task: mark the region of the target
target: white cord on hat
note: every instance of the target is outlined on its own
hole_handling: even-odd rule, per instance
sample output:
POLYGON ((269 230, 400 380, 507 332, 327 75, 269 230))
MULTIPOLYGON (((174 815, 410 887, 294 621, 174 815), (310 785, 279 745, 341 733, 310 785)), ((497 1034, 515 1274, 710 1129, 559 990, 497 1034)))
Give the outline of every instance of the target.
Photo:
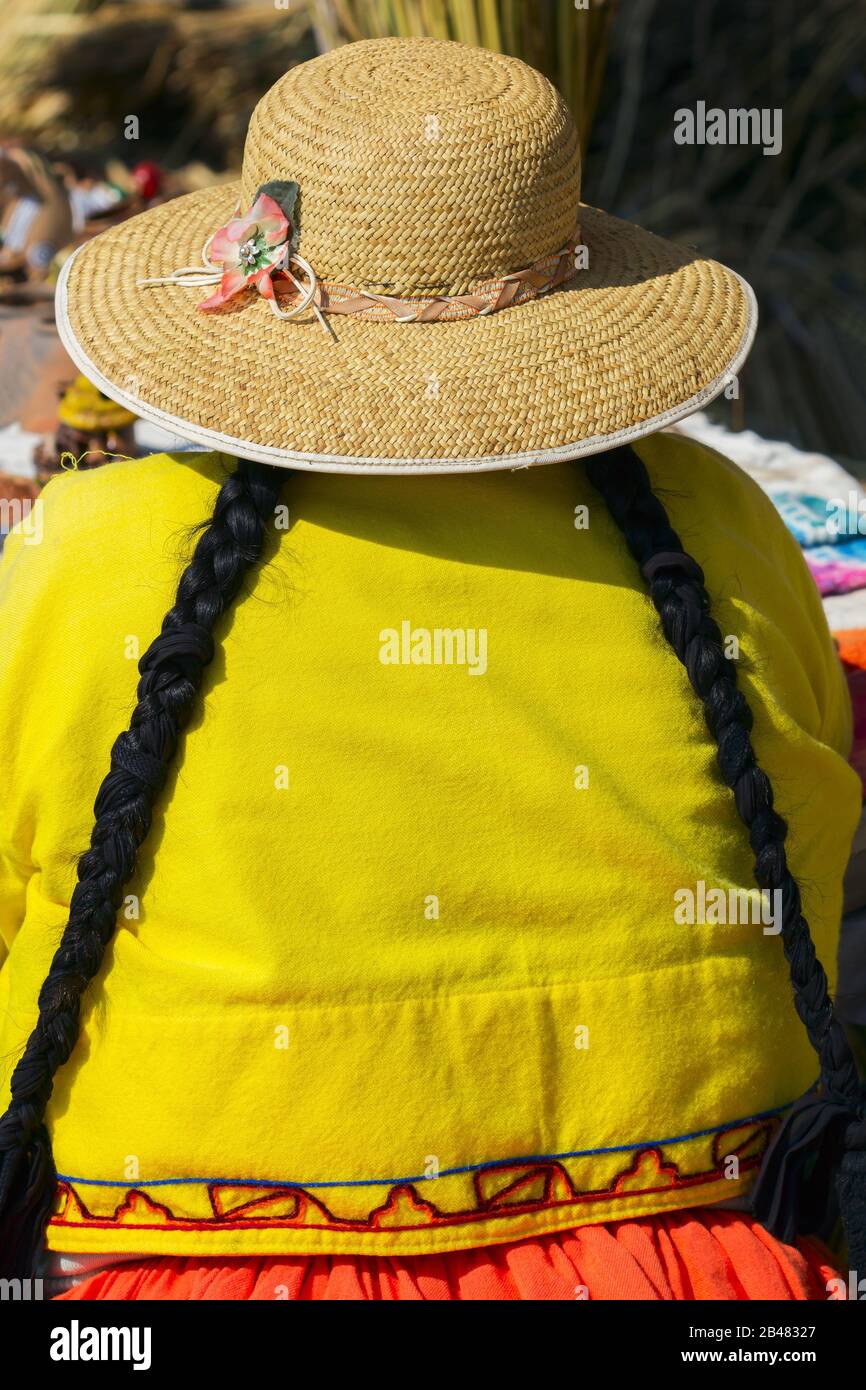
MULTIPOLYGON (((276 265, 273 269, 284 269, 300 294, 300 299, 290 310, 280 308, 275 296, 266 300, 273 314, 282 319, 292 319, 310 306, 327 333, 336 341, 336 336, 332 327, 328 324, 315 301, 318 279, 311 265, 297 253, 290 253, 286 246, 285 266, 276 265), (303 286, 291 270, 292 263, 298 265, 307 282, 303 286)), ((202 288, 218 285, 223 279, 223 269, 210 259, 209 251, 215 232, 206 239, 201 251, 202 265, 182 267, 165 276, 141 279, 136 282, 141 287, 175 284, 183 287, 202 288)))

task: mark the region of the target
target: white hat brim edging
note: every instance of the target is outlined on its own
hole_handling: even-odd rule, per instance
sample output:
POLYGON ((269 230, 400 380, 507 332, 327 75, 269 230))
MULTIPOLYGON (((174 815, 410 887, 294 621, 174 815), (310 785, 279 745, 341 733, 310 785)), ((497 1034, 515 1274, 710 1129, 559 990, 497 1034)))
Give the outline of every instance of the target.
POLYGON ((331 473, 410 474, 463 473, 516 469, 571 460, 595 454, 644 438, 693 414, 714 400, 737 374, 750 352, 757 328, 758 312, 755 294, 748 282, 728 267, 724 267, 740 285, 747 307, 747 322, 738 350, 721 373, 694 395, 677 406, 620 431, 549 449, 471 458, 399 458, 348 456, 300 452, 254 443, 197 425, 164 411, 124 391, 102 373, 79 344, 70 322, 67 304, 67 283, 80 246, 65 261, 57 282, 55 298, 56 323, 61 343, 78 369, 108 397, 138 416, 202 447, 275 466, 331 473))

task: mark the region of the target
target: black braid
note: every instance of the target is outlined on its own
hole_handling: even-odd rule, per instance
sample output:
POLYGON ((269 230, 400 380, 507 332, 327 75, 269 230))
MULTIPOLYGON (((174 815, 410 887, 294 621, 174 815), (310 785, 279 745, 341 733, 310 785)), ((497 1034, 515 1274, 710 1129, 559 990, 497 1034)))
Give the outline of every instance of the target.
MULTIPOLYGON (((586 464, 589 479, 601 494, 646 580, 666 638, 686 670, 691 685, 703 704, 706 723, 718 747, 718 764, 724 781, 733 793, 738 814, 748 830, 754 858, 754 877, 761 890, 781 890, 783 951, 789 966, 796 1008, 820 1061, 821 1088, 830 1120, 847 1126, 841 1145, 857 1151, 866 1146, 861 1085, 852 1053, 831 1001, 826 974, 818 958, 801 907, 801 894, 788 866, 785 848, 787 824, 774 808, 771 783, 758 762, 751 741, 752 713, 743 694, 737 687, 736 664, 725 655, 721 632, 709 612, 710 604, 701 567, 685 551, 663 505, 653 491, 646 467, 628 446, 601 455, 586 464)), ((793 1238, 796 1215, 771 1205, 776 1234, 789 1241, 793 1238)))
POLYGON ((100 968, 106 946, 113 935, 124 887, 135 870, 137 854, 151 827, 153 807, 214 651, 212 629, 236 596, 247 571, 260 558, 267 521, 272 516, 284 475, 279 470, 241 460, 219 491, 212 515, 179 582, 176 601, 139 664, 138 701, 127 730, 120 734, 111 750, 111 768, 98 790, 90 848, 80 857, 69 917, 38 1000, 39 1018, 12 1075, 10 1105, 0 1121, 0 1271, 6 1278, 34 1272, 54 1192, 55 1172, 44 1116, 57 1072, 70 1057, 78 1037, 82 995, 100 968))

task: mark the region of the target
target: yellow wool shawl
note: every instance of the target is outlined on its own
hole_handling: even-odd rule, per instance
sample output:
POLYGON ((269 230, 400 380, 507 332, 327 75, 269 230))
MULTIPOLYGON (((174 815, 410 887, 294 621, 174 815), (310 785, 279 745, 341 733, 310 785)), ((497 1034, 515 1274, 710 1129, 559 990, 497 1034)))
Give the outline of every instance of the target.
MULTIPOLYGON (((746 1193, 777 1115, 815 1080, 818 1065, 795 1013, 780 941, 742 907, 757 902, 747 836, 719 774, 703 716, 622 538, 578 464, 511 472, 398 478, 290 474, 264 561, 216 632, 217 652, 164 792, 99 977, 87 996, 78 1048, 57 1078, 48 1118, 60 1184, 47 1242, 56 1250, 175 1253, 432 1252, 731 1198, 746 1193)), ((137 659, 160 629, 197 522, 207 517, 231 459, 189 454, 124 463, 58 478, 7 544, 0 575, 0 757, 6 794, 0 834, 0 931, 8 954, 0 974, 0 1054, 5 1084, 36 1017, 36 998, 66 918, 78 854, 88 843, 95 794, 134 702, 137 659)), ((844 869, 861 800, 848 763, 851 709, 817 593, 795 545, 764 495, 735 466, 686 439, 659 434, 637 445, 685 543, 703 567, 721 631, 737 644, 740 680, 755 714, 754 744, 790 825, 790 857, 820 954, 832 976, 844 869)))

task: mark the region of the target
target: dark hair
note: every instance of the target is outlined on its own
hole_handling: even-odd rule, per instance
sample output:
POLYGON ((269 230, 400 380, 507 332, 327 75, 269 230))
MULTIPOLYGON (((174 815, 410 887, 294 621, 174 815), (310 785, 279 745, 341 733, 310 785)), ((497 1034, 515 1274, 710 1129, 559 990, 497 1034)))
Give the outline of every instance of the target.
POLYGON ((601 494, 640 569, 660 617, 663 634, 685 668, 692 687, 702 703, 706 723, 716 743, 719 770, 747 830, 754 859, 754 877, 760 889, 781 891, 783 951, 789 966, 795 1006, 820 1063, 820 1085, 791 1109, 768 1151, 752 1199, 758 1218, 779 1238, 790 1244, 800 1229, 815 1230, 826 1224, 835 1180, 852 1268, 866 1269, 866 1100, 849 1044, 833 1008, 827 980, 802 912, 800 890, 788 867, 785 846, 788 825, 775 809, 771 782, 758 762, 751 742, 752 712, 737 684, 735 663, 725 655, 720 629, 710 615, 702 568, 684 549, 639 457, 627 446, 589 460, 586 468, 591 482, 601 494))
MULTIPOLYGON (((160 634, 142 658, 138 702, 128 730, 114 743, 110 770, 98 793, 90 848, 81 858, 68 921, 39 998, 39 1019, 13 1075, 11 1104, 0 1122, 0 1268, 9 1275, 29 1273, 36 1264, 54 1191, 54 1169, 44 1117, 57 1069, 69 1059, 77 1038, 82 994, 99 969, 137 853, 150 828, 152 808, 212 654, 212 626, 238 592, 244 574, 261 554, 265 523, 276 502, 281 481, 280 471, 242 461, 219 492, 212 520, 199 541, 160 634)), ((758 763, 750 740, 751 710, 737 686, 735 665, 725 656, 699 565, 684 550, 638 456, 621 447, 589 461, 586 470, 619 527, 647 583, 666 638, 685 667, 718 748, 718 765, 749 834, 759 888, 782 891, 782 942, 791 973, 795 1003, 821 1065, 820 1089, 794 1106, 769 1151, 754 1195, 758 1215, 779 1238, 790 1242, 802 1226, 815 1230, 834 1172, 854 1268, 866 1268, 866 1130, 862 1092, 853 1058, 829 997, 827 981, 802 914, 799 889, 788 868, 785 851, 786 823, 774 809, 771 784, 758 763)))
POLYGON ((100 969, 104 952, 113 935, 123 889, 135 869, 137 854, 150 829, 154 804, 214 652, 212 628, 237 595, 247 570, 260 558, 268 519, 272 516, 285 474, 281 470, 242 460, 220 488, 212 514, 179 581, 175 603, 165 617, 160 633, 140 659, 137 701, 128 729, 120 734, 111 750, 111 767, 98 790, 90 848, 80 857, 69 917, 38 999, 39 1017, 12 1075, 10 1105, 0 1121, 0 1273, 8 1277, 26 1275, 35 1269, 55 1190, 55 1172, 44 1118, 57 1070, 69 1059, 78 1038, 82 994, 100 969))

